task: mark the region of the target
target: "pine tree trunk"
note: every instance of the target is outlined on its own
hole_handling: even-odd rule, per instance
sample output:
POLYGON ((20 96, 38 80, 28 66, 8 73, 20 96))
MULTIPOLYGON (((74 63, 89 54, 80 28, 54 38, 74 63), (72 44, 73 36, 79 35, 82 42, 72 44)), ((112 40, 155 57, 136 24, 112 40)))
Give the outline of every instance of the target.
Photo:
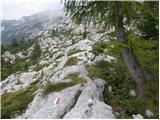
MULTIPOLYGON (((125 47, 122 48, 122 56, 127 67, 130 74, 135 81, 136 83, 136 92, 138 96, 142 96, 143 95, 144 85, 144 81, 146 80, 146 76, 144 71, 140 66, 134 54, 132 49, 128 47, 123 46, 125 47)), ((119 18, 116 30, 116 36, 119 43, 123 45, 121 46, 125 45, 128 45, 128 39, 125 33, 123 22, 123 17, 119 17, 119 18)))

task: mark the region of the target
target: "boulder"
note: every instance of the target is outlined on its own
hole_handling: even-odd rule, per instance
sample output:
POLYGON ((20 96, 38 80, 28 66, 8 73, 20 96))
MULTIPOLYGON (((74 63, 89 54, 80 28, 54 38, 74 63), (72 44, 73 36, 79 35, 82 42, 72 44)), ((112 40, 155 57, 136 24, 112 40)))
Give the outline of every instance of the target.
POLYGON ((115 117, 112 112, 113 112, 111 107, 103 102, 102 101, 102 93, 104 88, 105 82, 105 81, 98 79, 100 80, 91 81, 87 83, 84 87, 84 88, 76 104, 72 110, 67 113, 66 114, 64 117, 66 119, 71 118, 88 119, 88 118, 97 119, 114 119, 115 117))
POLYGON ((130 93, 129 93, 131 97, 136 97, 136 93, 135 90, 130 90, 130 93))
POLYGON ((145 115, 149 118, 153 117, 155 115, 148 109, 145 110, 145 115))
POLYGON ((132 115, 133 119, 143 119, 143 116, 139 114, 135 115, 134 114, 132 115))
POLYGON ((63 118, 63 117, 74 105, 76 101, 76 96, 81 89, 82 89, 80 85, 78 85, 68 88, 65 89, 58 92, 52 92, 46 96, 41 96, 41 93, 39 93, 37 94, 32 102, 25 113, 23 115, 21 118, 26 119, 32 119, 32 118, 36 119, 40 118, 41 119, 52 119, 63 118), (55 101, 58 97, 59 99, 59 100, 58 104, 55 104, 55 101))
POLYGON ((111 94, 112 90, 112 86, 108 86, 108 90, 111 94))

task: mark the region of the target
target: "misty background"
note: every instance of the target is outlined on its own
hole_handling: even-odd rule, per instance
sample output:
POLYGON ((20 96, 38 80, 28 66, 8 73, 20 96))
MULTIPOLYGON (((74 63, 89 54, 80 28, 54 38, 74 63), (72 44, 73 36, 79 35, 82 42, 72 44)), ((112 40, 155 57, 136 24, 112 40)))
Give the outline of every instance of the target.
POLYGON ((22 18, 24 16, 29 16, 35 13, 36 13, 49 10, 58 10, 63 8, 63 4, 62 4, 61 0, 6 0, 4 1, 5 0, 1 1, 2 5, 1 3, 1 19, 6 20, 10 20, 17 19, 15 20, 22 18))

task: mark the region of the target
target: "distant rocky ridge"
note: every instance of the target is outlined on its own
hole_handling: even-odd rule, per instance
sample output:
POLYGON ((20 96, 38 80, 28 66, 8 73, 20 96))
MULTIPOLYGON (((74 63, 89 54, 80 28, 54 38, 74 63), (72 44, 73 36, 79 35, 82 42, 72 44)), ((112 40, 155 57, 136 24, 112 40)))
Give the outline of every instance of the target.
POLYGON ((42 32, 48 27, 49 27, 55 23, 63 23, 65 20, 65 16, 63 10, 59 10, 55 11, 49 10, 51 11, 47 11, 34 14, 30 16, 24 17, 18 20, 2 20, 1 25, 1 32, 2 44, 10 44, 11 40, 14 39, 21 39, 23 37, 25 39, 31 39, 37 36, 41 35, 42 32))

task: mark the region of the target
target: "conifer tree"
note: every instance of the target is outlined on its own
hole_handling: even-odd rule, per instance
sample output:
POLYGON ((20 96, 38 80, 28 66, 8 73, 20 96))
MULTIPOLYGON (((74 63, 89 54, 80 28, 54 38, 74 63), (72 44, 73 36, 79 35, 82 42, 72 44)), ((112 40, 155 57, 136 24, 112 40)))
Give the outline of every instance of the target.
POLYGON ((138 96, 142 96, 144 91, 144 84, 145 80, 150 79, 148 75, 145 70, 141 67, 134 53, 131 44, 130 46, 128 42, 127 31, 127 27, 133 27, 134 24, 136 20, 136 18, 139 12, 139 9, 143 3, 138 2, 134 1, 81 1, 77 0, 73 1, 68 1, 66 0, 64 4, 66 12, 76 24, 80 24, 85 20, 87 15, 87 21, 86 21, 88 25, 92 24, 94 25, 98 24, 100 27, 105 29, 106 31, 110 29, 114 32, 118 43, 122 46, 121 53, 124 61, 127 67, 129 72, 135 81, 136 83, 136 91, 138 96))
POLYGON ((38 61, 38 59, 41 55, 41 49, 39 44, 37 43, 35 43, 33 50, 30 57, 31 57, 31 59, 33 63, 37 63, 38 61))

